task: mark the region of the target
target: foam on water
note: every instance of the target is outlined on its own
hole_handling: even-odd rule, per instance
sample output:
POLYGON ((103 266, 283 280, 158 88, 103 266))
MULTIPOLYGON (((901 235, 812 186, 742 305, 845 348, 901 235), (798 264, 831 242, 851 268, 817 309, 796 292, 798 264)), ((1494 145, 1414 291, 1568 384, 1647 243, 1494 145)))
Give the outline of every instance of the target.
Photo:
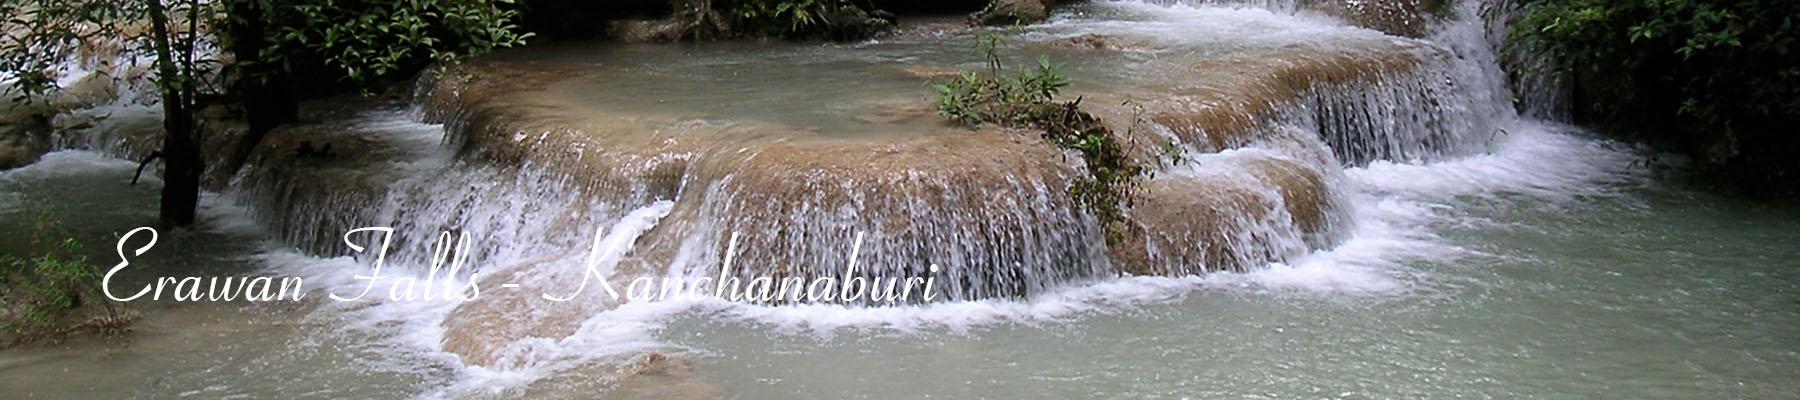
POLYGON ((1576 196, 1601 194, 1608 186, 1594 183, 1615 183, 1641 177, 1647 171, 1633 166, 1645 159, 1642 150, 1614 142, 1582 137, 1583 133, 1574 128, 1537 121, 1519 119, 1512 122, 1505 133, 1495 139, 1498 149, 1490 154, 1425 165, 1378 162, 1367 167, 1350 169, 1346 173, 1366 185, 1365 190, 1377 193, 1444 201, 1457 196, 1486 195, 1513 193, 1549 198, 1568 198, 1576 196))
MULTIPOLYGON (((382 301, 396 280, 378 282, 362 302, 337 302, 324 299, 326 293, 355 294, 368 284, 354 278, 370 271, 369 261, 349 257, 319 258, 274 243, 254 258, 271 273, 304 277, 318 304, 307 320, 336 327, 358 338, 350 350, 366 357, 368 368, 422 375, 421 397, 451 397, 512 391, 563 372, 593 364, 622 363, 651 351, 684 351, 657 337, 666 322, 683 315, 770 325, 775 331, 803 335, 831 335, 859 331, 916 332, 939 330, 965 332, 989 325, 1052 323, 1177 301, 1191 294, 1212 291, 1343 301, 1410 295, 1430 288, 1433 278, 1420 264, 1448 262, 1474 253, 1434 234, 1433 226, 1458 223, 1452 202, 1468 196, 1516 195, 1554 202, 1607 193, 1610 189, 1643 177, 1631 167, 1639 150, 1581 136, 1568 128, 1510 117, 1493 84, 1492 56, 1483 32, 1465 24, 1443 30, 1437 37, 1475 66, 1462 69, 1458 78, 1482 83, 1461 86, 1497 107, 1489 112, 1508 117, 1484 153, 1427 164, 1378 161, 1337 174, 1354 223, 1348 238, 1331 248, 1247 272, 1178 277, 1128 277, 1056 288, 1026 299, 994 299, 896 307, 854 307, 824 304, 774 306, 687 299, 629 303, 585 317, 572 335, 559 338, 530 337, 508 345, 491 366, 470 365, 444 348, 446 320, 459 304, 455 301, 382 301)), ((1269 11, 1120 2, 1112 5, 1153 22, 1099 22, 1058 17, 1047 29, 1081 31, 1113 29, 1163 36, 1211 35, 1285 43, 1304 37, 1380 36, 1378 32, 1269 11), (1208 30, 1181 29, 1183 20, 1229 18, 1242 24, 1206 24, 1208 30)), ((443 201, 451 208, 487 187, 456 187, 454 193, 434 192, 428 181, 466 179, 474 182, 498 174, 527 174, 479 170, 450 176, 455 157, 441 145, 443 126, 417 123, 404 112, 383 112, 358 123, 358 130, 383 133, 376 138, 410 152, 381 168, 395 186, 411 185, 419 192, 392 196, 454 195, 443 201)), ((593 238, 598 262, 607 271, 632 252, 638 238, 671 212, 674 202, 661 199, 640 207, 602 212, 571 225, 605 222, 605 234, 593 238)), ((82 171, 131 169, 134 163, 91 152, 54 152, 32 166, 0 173, 0 185, 82 171)), ((202 210, 206 225, 218 229, 282 229, 219 196, 208 196, 202 210)), ((401 222, 429 218, 418 226, 478 226, 522 219, 463 215, 417 215, 392 208, 398 198, 375 203, 370 220, 401 222)), ((421 256, 382 269, 384 275, 425 280, 421 256)), ((547 179, 541 203, 574 204, 575 194, 547 179)), ((496 239, 538 237, 551 228, 506 225, 496 239)), ((1207 155, 1207 161, 1237 157, 1279 157, 1281 153, 1251 148, 1207 155)), ((532 199, 504 199, 515 203, 490 205, 484 212, 518 217, 532 199)), ((512 262, 542 248, 524 246, 488 254, 489 258, 512 262)), ((453 291, 465 285, 464 277, 436 277, 435 286, 453 291)), ((1205 174, 1200 162, 1176 174, 1205 174)), ((0 196, 0 208, 18 201, 0 196)), ((231 196, 257 196, 252 191, 231 196)))
MULTIPOLYGON (((109 157, 102 153, 92 151, 72 150, 49 152, 35 163, 18 168, 0 172, 0 184, 8 184, 25 180, 47 180, 61 177, 89 175, 99 171, 110 171, 125 168, 133 168, 137 165, 130 161, 109 157)), ((152 175, 147 175, 143 178, 154 182, 161 179, 152 175)))
POLYGON ((1445 212, 1457 196, 1507 194, 1529 196, 1551 202, 1572 199, 1578 195, 1604 195, 1613 189, 1645 177, 1631 166, 1639 151, 1605 140, 1579 137, 1562 127, 1521 120, 1493 153, 1435 164, 1378 164, 1346 171, 1354 188, 1356 229, 1352 238, 1338 246, 1291 261, 1244 273, 1219 273, 1198 277, 1133 277, 1063 289, 1024 301, 998 300, 873 309, 827 305, 775 306, 709 303, 703 308, 722 315, 804 331, 827 332, 842 328, 889 328, 903 331, 931 327, 964 330, 985 324, 1048 321, 1088 312, 1116 311, 1145 304, 1168 301, 1199 290, 1226 290, 1325 297, 1402 295, 1420 288, 1431 276, 1415 266, 1427 262, 1445 262, 1474 253, 1435 235, 1430 227, 1459 217, 1445 212))
MULTIPOLYGON (((1493 153, 1433 164, 1379 163, 1346 171, 1357 222, 1353 237, 1338 246, 1250 272, 1181 277, 1130 277, 1061 288, 1024 300, 991 299, 899 307, 854 307, 824 304, 769 306, 710 300, 679 299, 631 303, 587 317, 573 335, 562 338, 531 338, 512 346, 495 366, 466 365, 454 354, 443 351, 444 321, 456 302, 403 301, 325 302, 313 317, 369 339, 359 350, 375 357, 376 367, 419 371, 432 377, 422 397, 450 397, 514 391, 561 372, 596 363, 623 363, 649 351, 683 352, 656 336, 667 321, 682 316, 751 323, 789 334, 828 336, 872 331, 902 333, 940 331, 959 333, 993 325, 1058 323, 1090 315, 1120 313, 1150 305, 1173 302, 1195 293, 1222 291, 1338 302, 1370 297, 1403 296, 1429 287, 1433 278, 1420 264, 1451 261, 1474 253, 1432 233, 1432 225, 1456 222, 1449 203, 1460 196, 1517 195, 1557 202, 1583 195, 1599 195, 1643 176, 1631 168, 1638 152, 1604 140, 1584 138, 1558 126, 1521 121, 1509 127, 1509 134, 1497 140, 1493 153)), ((273 270, 308 277, 308 286, 336 293, 356 293, 365 284, 352 278, 370 267, 349 257, 320 259, 291 251, 273 251, 257 256, 273 270)), ((667 213, 670 203, 660 202, 633 211, 606 230, 601 256, 628 254, 635 234, 653 228, 658 217, 667 213)), ((96 155, 60 155, 51 162, 117 164, 96 155)), ((417 275, 418 268, 391 268, 383 273, 417 275)), ((216 213, 244 213, 227 207, 213 207, 216 213)), ((384 294, 387 288, 378 284, 370 296, 384 294)), ((460 287, 461 281, 444 281, 445 287, 460 287)))
POLYGON ((1114 1, 1101 4, 1101 10, 1118 14, 1115 19, 1098 19, 1070 14, 1059 14, 1043 26, 1052 31, 1067 29, 1090 33, 1094 32, 1143 35, 1160 39, 1164 42, 1178 43, 1198 37, 1229 37, 1231 42, 1249 46, 1264 44, 1303 44, 1328 45, 1346 38, 1389 40, 1409 40, 1402 38, 1389 38, 1377 31, 1340 24, 1327 17, 1308 14, 1297 14, 1277 8, 1257 7, 1246 5, 1224 6, 1217 5, 1199 6, 1180 4, 1164 5, 1141 1, 1114 1), (1228 24, 1196 23, 1192 21, 1221 21, 1232 21, 1228 24))

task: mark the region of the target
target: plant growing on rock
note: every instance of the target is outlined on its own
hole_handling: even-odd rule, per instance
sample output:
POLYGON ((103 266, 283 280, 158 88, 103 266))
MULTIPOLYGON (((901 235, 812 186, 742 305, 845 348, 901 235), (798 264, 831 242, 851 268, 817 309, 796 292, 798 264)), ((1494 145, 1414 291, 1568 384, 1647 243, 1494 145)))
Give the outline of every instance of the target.
POLYGON ((999 35, 984 34, 976 36, 974 47, 983 54, 987 65, 987 73, 967 72, 957 79, 934 86, 938 93, 939 114, 959 124, 972 127, 990 123, 1010 127, 1040 129, 1044 139, 1061 148, 1079 153, 1087 166, 1089 176, 1072 183, 1069 191, 1076 204, 1091 211, 1106 229, 1109 243, 1120 241, 1125 216, 1122 207, 1129 206, 1132 192, 1147 170, 1132 160, 1114 134, 1096 117, 1080 110, 1081 99, 1058 103, 1055 98, 1070 82, 1059 66, 1041 56, 1034 67, 1011 76, 1006 75, 1000 52, 1005 42, 999 35))
POLYGON ((34 223, 33 248, 45 249, 42 254, 34 256, 0 255, 0 328, 5 330, 0 337, 0 348, 24 342, 42 339, 51 339, 83 331, 92 331, 107 334, 121 333, 135 316, 119 304, 106 300, 98 294, 97 283, 101 277, 98 268, 88 263, 79 244, 57 229, 58 224, 44 212, 39 212, 34 223))

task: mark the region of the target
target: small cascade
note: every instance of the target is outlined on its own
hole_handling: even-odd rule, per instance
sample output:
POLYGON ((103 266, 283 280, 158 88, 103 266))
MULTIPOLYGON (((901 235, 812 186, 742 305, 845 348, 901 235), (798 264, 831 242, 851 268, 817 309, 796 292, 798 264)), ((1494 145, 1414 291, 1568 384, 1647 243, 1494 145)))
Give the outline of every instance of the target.
MULTIPOLYGON (((310 255, 337 257, 332 268, 374 262, 373 254, 354 254, 346 241, 368 243, 374 236, 344 236, 358 227, 392 227, 396 236, 385 261, 398 275, 421 275, 443 259, 464 259, 483 289, 476 300, 431 305, 359 304, 341 307, 371 325, 400 325, 412 346, 453 355, 443 365, 512 384, 602 363, 628 364, 657 345, 635 342, 662 313, 718 303, 621 299, 600 288, 591 273, 623 290, 636 278, 683 281, 692 290, 700 279, 903 282, 898 290, 923 293, 926 277, 942 305, 922 306, 923 296, 890 303, 849 301, 840 308, 783 298, 733 310, 767 314, 831 312, 870 320, 919 310, 945 315, 980 308, 1070 308, 1056 297, 1102 298, 1108 289, 1070 295, 1067 290, 1142 284, 1142 276, 1190 278, 1215 273, 1229 279, 1330 251, 1389 252, 1390 247, 1345 245, 1370 224, 1358 174, 1369 170, 1437 167, 1491 151, 1514 115, 1566 116, 1567 103, 1553 80, 1509 81, 1501 65, 1543 65, 1499 58, 1497 28, 1483 22, 1482 1, 1226 0, 1125 0, 1074 4, 1078 9, 1009 37, 1011 49, 1065 62, 1074 84, 1063 95, 1104 120, 1133 159, 1149 166, 1115 238, 1068 190, 1089 172, 1080 155, 1049 145, 1035 132, 987 126, 973 129, 943 124, 922 76, 980 67, 956 34, 901 35, 858 45, 810 46, 729 43, 683 46, 556 44, 497 54, 418 81, 412 105, 345 104, 323 111, 325 122, 281 127, 230 181, 225 192, 279 241, 310 255), (332 155, 299 155, 296 148, 331 145, 332 155), (1513 110, 1514 92, 1541 106, 1513 110), (433 248, 445 237, 466 239, 458 246, 433 248)), ((148 144, 127 125, 108 123, 66 138, 66 144, 135 158, 148 144)))
POLYGON ((1380 31, 1391 35, 1416 38, 1425 36, 1439 23, 1439 18, 1433 14, 1439 14, 1451 0, 1392 0, 1370 1, 1344 0, 1131 0, 1161 5, 1254 7, 1289 14, 1305 12, 1322 14, 1343 20, 1353 25, 1380 31))
MULTIPOLYGON (((1030 136, 997 130, 968 131, 937 124, 927 110, 879 109, 873 122, 797 125, 792 121, 683 116, 680 102, 643 112, 595 107, 582 81, 598 78, 577 49, 551 49, 549 57, 527 53, 469 63, 453 75, 478 79, 420 79, 417 114, 440 125, 395 122, 411 117, 401 110, 347 126, 308 127, 305 134, 283 135, 340 143, 341 158, 325 163, 283 156, 295 143, 275 142, 237 181, 236 190, 283 240, 316 254, 345 254, 343 232, 362 226, 394 226, 398 264, 424 265, 431 260, 425 249, 441 230, 470 234, 473 262, 498 268, 570 269, 596 226, 609 226, 652 204, 669 204, 666 218, 637 237, 618 273, 629 276, 709 276, 719 274, 731 236, 739 237, 732 273, 738 278, 934 278, 946 301, 1026 296, 1071 283, 1126 274, 1182 275, 1253 268, 1333 245, 1354 225, 1338 184, 1341 166, 1383 161, 1426 162, 1482 152, 1508 110, 1494 105, 1506 88, 1492 67, 1470 66, 1494 58, 1487 31, 1460 19, 1420 41, 1337 27, 1330 41, 1273 37, 1247 50, 1224 46, 1226 56, 1193 56, 1178 41, 1161 50, 1173 55, 1140 67, 1168 70, 1132 97, 1146 97, 1148 129, 1130 129, 1133 144, 1175 142, 1185 149, 1187 164, 1164 167, 1131 208, 1133 224, 1124 242, 1108 246, 1096 221, 1072 203, 1064 188, 1084 167, 1030 136), (896 133, 835 137, 834 130, 896 133)), ((1243 13, 1119 3, 1147 18, 1142 29, 1112 21, 1072 22, 1056 28, 1159 44, 1173 38, 1131 38, 1143 29, 1190 25, 1188 13, 1243 13)), ((916 58, 962 58, 949 52, 901 41, 891 46, 916 58)), ((1276 16, 1251 16, 1261 23, 1315 28, 1276 16)), ((661 56, 652 49, 633 49, 630 61, 661 56)), ((1124 112, 1101 105, 1097 112, 1116 122, 1124 112)), ((880 108, 897 99, 853 100, 880 108)), ((857 59, 836 59, 832 65, 857 65, 857 59)), ((776 52, 766 57, 817 56, 776 52)))
POLYGON ((624 196, 623 200, 605 201, 590 195, 590 189, 564 176, 549 174, 529 166, 506 166, 460 161, 440 148, 443 126, 410 122, 410 114, 398 110, 375 113, 347 127, 307 127, 322 130, 301 135, 271 135, 271 150, 256 157, 235 182, 233 194, 251 204, 252 214, 285 242, 310 253, 326 255, 348 254, 345 233, 361 227, 394 227, 394 252, 388 259, 398 265, 428 265, 430 254, 427 249, 442 231, 468 235, 473 249, 470 260, 517 260, 548 252, 562 252, 589 240, 591 228, 621 218, 626 212, 656 200, 649 195, 624 196), (337 155, 329 160, 303 159, 290 155, 295 145, 274 137, 305 137, 336 145, 337 155))
POLYGON ((653 47, 532 49, 469 62, 443 77, 421 77, 414 110, 363 111, 359 120, 282 128, 234 179, 231 191, 281 240, 314 255, 348 255, 344 233, 359 227, 392 226, 396 235, 388 264, 419 271, 441 256, 430 248, 444 231, 469 238, 464 257, 489 288, 512 283, 445 312, 441 345, 470 364, 521 368, 546 358, 544 338, 567 337, 628 304, 594 289, 566 303, 546 303, 537 293, 569 293, 584 282, 590 264, 615 282, 643 277, 832 280, 931 278, 940 302, 1029 297, 1061 287, 1129 275, 1179 276, 1255 269, 1340 244, 1355 226, 1342 168, 1379 162, 1429 163, 1487 151, 1498 121, 1509 116, 1506 81, 1493 62, 1492 36, 1464 10, 1420 40, 1262 12, 1124 2, 1087 5, 1109 20, 1064 19, 1025 36, 1024 48, 1075 58, 1074 73, 1112 84, 1077 91, 1131 146, 1133 157, 1158 166, 1129 208, 1124 238, 1110 244, 1096 219, 1074 203, 1066 188, 1088 167, 1029 132, 951 127, 940 122, 917 92, 919 78, 892 74, 894 59, 913 65, 956 65, 968 59, 961 46, 942 46, 940 38, 896 39, 862 48, 824 52, 783 48, 666 49, 653 47), (1055 47, 1064 37, 1092 37, 1132 45, 1084 55, 1055 47), (661 63, 749 72, 723 82, 710 75, 670 75, 661 63), (839 72, 814 78, 837 86, 809 87, 774 64, 839 72), (331 159, 296 157, 297 138, 336 145, 331 159), (804 109, 750 101, 793 97, 804 109), (1143 99, 1134 112, 1121 97, 1143 99), (1179 163, 1164 157, 1173 145, 1179 163))
MULTIPOLYGON (((747 281, 759 277, 812 280, 935 278, 939 299, 958 300, 1024 296, 1071 282, 1112 275, 1095 221, 1075 208, 1063 191, 1073 172, 1056 151, 997 131, 970 133, 931 123, 923 128, 949 133, 852 141, 790 136, 792 127, 757 123, 659 122, 645 128, 637 115, 542 113, 536 103, 555 99, 533 94, 530 76, 482 83, 446 79, 443 86, 423 87, 427 113, 443 120, 458 152, 472 157, 522 163, 589 185, 590 192, 605 191, 604 187, 672 185, 676 209, 662 227, 643 238, 639 250, 648 273, 718 277, 733 233, 740 239, 733 269, 722 273, 747 281), (549 149, 603 149, 592 153, 549 149), (981 154, 960 149, 985 149, 981 154)), ((922 283, 910 289, 922 293, 922 283)))
MULTIPOLYGON (((1246 270, 1332 246, 1354 225, 1338 182, 1342 166, 1361 166, 1376 162, 1422 163, 1454 159, 1488 151, 1501 133, 1498 124, 1512 116, 1505 77, 1494 61, 1498 40, 1482 20, 1478 2, 1466 2, 1441 11, 1448 19, 1416 40, 1387 37, 1361 41, 1355 32, 1337 32, 1344 43, 1319 46, 1287 46, 1277 53, 1249 59, 1205 60, 1191 67, 1194 82, 1214 81, 1193 90, 1179 87, 1148 102, 1148 118, 1157 128, 1130 140, 1151 143, 1172 140, 1186 148, 1187 164, 1174 166, 1146 185, 1147 195, 1133 207, 1134 232, 1131 244, 1113 250, 1114 261, 1133 274, 1184 275, 1216 270, 1246 270)), ((1207 10, 1174 6, 1167 15, 1161 10, 1152 18, 1183 19, 1217 18, 1207 10)), ((1296 12, 1297 3, 1269 3, 1272 12, 1296 12)), ((1142 9, 1136 1, 1117 4, 1142 9)))

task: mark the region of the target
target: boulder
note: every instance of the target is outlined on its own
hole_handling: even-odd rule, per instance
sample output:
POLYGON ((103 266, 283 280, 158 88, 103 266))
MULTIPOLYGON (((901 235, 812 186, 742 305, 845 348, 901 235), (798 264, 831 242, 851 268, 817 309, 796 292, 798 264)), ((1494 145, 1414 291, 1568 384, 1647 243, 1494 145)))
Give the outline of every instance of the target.
POLYGON ((827 25, 822 33, 830 40, 844 41, 865 39, 890 30, 894 27, 897 21, 897 17, 889 12, 878 10, 869 11, 858 7, 840 7, 833 11, 826 13, 823 17, 827 25))
POLYGON ((978 25, 993 26, 1009 26, 1035 23, 1048 19, 1051 0, 992 0, 987 7, 971 16, 974 23, 978 25))
POLYGON ((607 35, 617 41, 628 43, 644 43, 667 42, 678 40, 682 33, 682 25, 672 19, 625 19, 611 22, 607 35))
POLYGON ((50 115, 32 107, 22 106, 15 106, 0 115, 0 170, 6 170, 32 164, 51 149, 50 126, 50 115))

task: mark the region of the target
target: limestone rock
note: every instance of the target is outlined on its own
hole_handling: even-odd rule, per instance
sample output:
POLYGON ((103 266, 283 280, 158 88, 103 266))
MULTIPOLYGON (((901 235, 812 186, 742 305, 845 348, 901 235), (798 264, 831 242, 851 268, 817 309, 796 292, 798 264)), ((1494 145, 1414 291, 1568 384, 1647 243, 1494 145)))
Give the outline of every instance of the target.
POLYGON ((979 25, 994 26, 1006 26, 1028 24, 1042 21, 1048 18, 1051 0, 993 0, 987 7, 972 16, 973 22, 979 25))

